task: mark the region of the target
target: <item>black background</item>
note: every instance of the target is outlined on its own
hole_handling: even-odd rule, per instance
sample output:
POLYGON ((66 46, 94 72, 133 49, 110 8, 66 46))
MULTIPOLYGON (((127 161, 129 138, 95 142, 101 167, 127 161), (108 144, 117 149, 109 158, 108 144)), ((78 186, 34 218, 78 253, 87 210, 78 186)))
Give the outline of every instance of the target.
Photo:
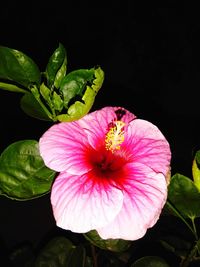
MULTIPOLYGON (((189 5, 169 4, 165 6, 155 6, 136 1, 109 1, 108 2, 82 1, 73 3, 56 1, 43 3, 29 2, 22 3, 18 1, 1 4, 0 13, 0 45, 20 50, 32 58, 43 72, 49 58, 60 42, 66 47, 69 71, 81 68, 89 68, 100 65, 105 72, 105 81, 96 99, 93 110, 109 105, 125 107, 142 119, 148 120, 157 125, 167 138, 171 146, 172 154, 172 174, 178 172, 191 177, 191 165, 194 152, 200 148, 200 132, 199 128, 200 118, 199 99, 200 73, 199 54, 200 42, 200 25, 198 8, 189 5)), ((4 247, 10 249, 23 242, 29 241, 36 244, 55 228, 55 224, 52 214, 49 195, 42 198, 26 202, 16 202, 0 196, 0 238, 4 247)), ((42 122, 29 117, 20 109, 19 102, 21 95, 0 90, 0 112, 1 116, 0 137, 0 151, 13 142, 24 139, 38 139, 49 126, 48 122, 42 122)))

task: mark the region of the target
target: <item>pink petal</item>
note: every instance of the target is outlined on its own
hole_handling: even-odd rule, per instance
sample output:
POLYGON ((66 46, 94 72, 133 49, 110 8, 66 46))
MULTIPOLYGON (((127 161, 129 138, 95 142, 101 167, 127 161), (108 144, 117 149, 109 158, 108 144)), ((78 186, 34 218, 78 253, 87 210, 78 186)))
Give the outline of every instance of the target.
POLYGON ((136 119, 129 124, 127 135, 123 144, 124 149, 128 151, 129 156, 129 160, 134 162, 136 161, 144 164, 150 167, 156 172, 161 172, 166 175, 170 165, 171 153, 169 145, 167 141, 164 136, 156 126, 149 122, 144 120, 136 119))
POLYGON ((48 130, 43 134, 39 141, 39 145, 40 153, 45 163, 45 165, 54 170, 59 172, 63 171, 67 171, 73 174, 80 174, 85 173, 91 169, 92 167, 85 156, 87 150, 88 144, 87 138, 77 122, 70 123, 61 123, 54 125, 48 130))
MULTIPOLYGON (((77 175, 81 175, 87 172, 93 168, 85 155, 88 149, 91 149, 91 145, 95 149, 97 149, 103 145, 104 146, 105 139, 105 135, 108 130, 109 125, 112 121, 117 119, 115 111, 123 108, 116 107, 107 107, 100 110, 92 112, 81 119, 75 122, 59 123, 54 125, 43 134, 39 141, 39 145, 40 153, 45 163, 45 165, 54 170, 59 172, 66 171, 72 174, 77 175)), ((136 117, 127 110, 123 109, 126 113, 123 117, 123 120, 128 123, 136 117)))
POLYGON ((81 127, 82 127, 86 134, 89 142, 91 146, 95 149, 96 149, 104 144, 105 139, 105 135, 107 132, 109 128, 110 123, 117 120, 117 116, 116 113, 118 110, 122 110, 126 113, 125 114, 122 118, 123 121, 128 124, 128 123, 136 118, 136 116, 127 110, 120 107, 106 107, 88 114, 80 120, 78 121, 80 126, 81 127))
POLYGON ((83 233, 95 229, 97 229, 102 238, 120 238, 130 240, 134 240, 140 238, 144 235, 148 228, 153 226, 157 222, 167 197, 167 184, 165 178, 170 164, 171 154, 169 145, 165 138, 158 128, 149 122, 136 119, 135 115, 124 109, 119 107, 107 107, 98 111, 92 112, 76 122, 66 123, 62 123, 52 126, 41 138, 39 142, 40 152, 47 166, 57 171, 63 172, 56 179, 53 185, 51 199, 54 215, 58 226, 62 228, 77 232, 83 233), (105 137, 112 124, 118 120, 125 122, 124 133, 125 140, 120 145, 120 149, 114 152, 106 151, 105 144, 105 137))
POLYGON ((123 201, 123 195, 121 191, 117 188, 102 184, 98 183, 94 183, 91 174, 80 176, 70 175, 66 173, 61 173, 56 179, 53 185, 51 196, 51 201, 54 215, 56 222, 58 226, 64 229, 74 231, 72 232, 84 233, 97 228, 102 227, 106 225, 114 219, 121 209, 123 201))
POLYGON ((157 221, 159 217, 163 207, 166 201, 167 195, 167 185, 165 180, 165 176, 161 173, 156 173, 146 166, 139 163, 133 164, 128 164, 127 169, 127 181, 124 187, 124 201, 123 206, 120 212, 114 220, 106 226, 97 230, 102 239, 114 238, 112 239, 119 238, 126 240, 135 240, 143 237, 146 232, 148 228, 152 227, 157 221))

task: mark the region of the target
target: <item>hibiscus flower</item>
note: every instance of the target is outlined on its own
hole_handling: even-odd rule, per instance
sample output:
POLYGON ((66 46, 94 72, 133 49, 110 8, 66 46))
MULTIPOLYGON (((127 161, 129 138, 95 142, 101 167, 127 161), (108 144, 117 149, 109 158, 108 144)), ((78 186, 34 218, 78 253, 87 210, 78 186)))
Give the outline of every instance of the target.
POLYGON ((170 147, 165 137, 156 126, 147 121, 139 119, 126 109, 119 107, 106 107, 90 113, 75 122, 62 122, 54 125, 43 134, 39 141, 39 149, 46 166, 59 172, 53 184, 51 192, 51 202, 54 216, 58 227, 78 233, 85 233, 91 230, 96 230, 102 239, 111 238, 115 239, 120 238, 126 240, 135 240, 143 237, 147 230, 157 222, 167 198, 167 174, 169 170, 171 157, 170 147))

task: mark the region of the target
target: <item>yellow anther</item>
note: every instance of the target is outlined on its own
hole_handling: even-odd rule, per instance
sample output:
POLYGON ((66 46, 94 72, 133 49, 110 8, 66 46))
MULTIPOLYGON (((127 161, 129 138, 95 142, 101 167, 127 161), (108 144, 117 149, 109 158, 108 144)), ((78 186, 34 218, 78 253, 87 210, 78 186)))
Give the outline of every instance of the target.
POLYGON ((113 128, 112 126, 106 135, 105 140, 105 145, 106 149, 111 151, 118 150, 120 149, 120 145, 123 143, 124 139, 124 129, 125 123, 121 121, 115 121, 113 124, 113 128))

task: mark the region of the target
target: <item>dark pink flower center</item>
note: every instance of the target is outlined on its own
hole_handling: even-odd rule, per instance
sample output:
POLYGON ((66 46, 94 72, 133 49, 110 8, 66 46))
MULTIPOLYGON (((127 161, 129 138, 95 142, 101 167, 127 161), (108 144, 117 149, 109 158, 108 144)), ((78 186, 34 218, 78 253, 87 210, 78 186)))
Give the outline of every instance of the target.
POLYGON ((93 166, 92 176, 92 180, 106 182, 104 181, 110 182, 114 182, 118 184, 124 183, 123 182, 125 177, 125 173, 124 166, 127 162, 126 158, 122 156, 120 152, 118 150, 116 153, 112 153, 110 150, 106 150, 104 147, 98 151, 94 151, 94 150, 89 152, 89 159, 93 166))

